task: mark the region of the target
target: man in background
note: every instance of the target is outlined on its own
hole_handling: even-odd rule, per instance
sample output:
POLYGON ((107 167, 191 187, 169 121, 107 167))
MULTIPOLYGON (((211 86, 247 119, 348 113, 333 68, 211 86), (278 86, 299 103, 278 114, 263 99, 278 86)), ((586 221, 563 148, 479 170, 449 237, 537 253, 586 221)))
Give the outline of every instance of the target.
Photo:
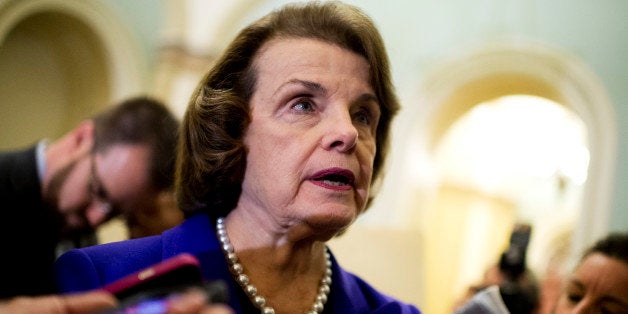
POLYGON ((163 205, 171 203, 175 156, 179 122, 161 102, 145 97, 139 97, 128 100, 81 123, 68 133, 54 142, 41 141, 36 145, 25 150, 0 153, 0 241, 2 245, 0 263, 0 299, 20 295, 37 295, 53 293, 55 288, 52 270, 57 248, 62 240, 82 239, 86 234, 92 234, 95 228, 115 216, 122 215, 137 228, 150 225, 160 226, 149 231, 135 230, 136 234, 147 235, 160 232, 179 223, 183 217, 178 209, 163 205), (147 219, 159 221, 162 217, 168 217, 168 222, 146 222, 147 219))

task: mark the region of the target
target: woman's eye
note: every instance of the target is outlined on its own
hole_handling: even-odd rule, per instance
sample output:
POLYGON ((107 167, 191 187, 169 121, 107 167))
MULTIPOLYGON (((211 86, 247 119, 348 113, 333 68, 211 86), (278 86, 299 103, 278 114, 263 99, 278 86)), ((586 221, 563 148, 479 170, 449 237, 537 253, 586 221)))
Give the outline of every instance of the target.
POLYGON ((361 111, 356 114, 356 120, 361 123, 365 125, 370 125, 371 123, 371 117, 369 113, 365 111, 361 111))
POLYGON ((292 106, 292 108, 298 111, 309 112, 313 111, 314 110, 314 106, 310 101, 302 99, 292 106))
POLYGON ((357 122, 368 126, 372 125, 377 122, 377 118, 372 112, 372 111, 367 108, 361 108, 360 110, 355 113, 354 114, 354 118, 357 122))

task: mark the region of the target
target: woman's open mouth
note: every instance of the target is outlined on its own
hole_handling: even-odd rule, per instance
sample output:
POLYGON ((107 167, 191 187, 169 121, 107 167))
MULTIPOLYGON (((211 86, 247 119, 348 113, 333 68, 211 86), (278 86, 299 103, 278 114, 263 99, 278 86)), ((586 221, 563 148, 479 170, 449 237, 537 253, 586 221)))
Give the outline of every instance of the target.
POLYGON ((345 169, 339 168, 329 168, 316 173, 310 177, 310 181, 319 186, 335 190, 347 190, 352 189, 355 181, 355 175, 350 171, 345 169))

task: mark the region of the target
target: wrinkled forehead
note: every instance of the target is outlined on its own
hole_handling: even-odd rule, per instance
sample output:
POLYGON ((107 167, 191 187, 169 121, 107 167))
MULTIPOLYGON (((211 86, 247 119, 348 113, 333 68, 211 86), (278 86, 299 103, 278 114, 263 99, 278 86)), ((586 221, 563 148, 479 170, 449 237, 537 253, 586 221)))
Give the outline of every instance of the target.
POLYGON ((371 77, 371 68, 367 59, 362 55, 335 43, 315 38, 303 37, 276 37, 267 41, 258 49, 253 58, 250 71, 254 79, 254 91, 258 89, 264 74, 272 70, 271 79, 289 81, 296 78, 290 76, 295 74, 306 75, 325 66, 332 66, 332 68, 345 67, 355 64, 354 68, 346 69, 347 77, 352 77, 358 72, 370 86, 371 90, 375 91, 371 77), (341 59, 347 61, 353 61, 346 56, 361 60, 357 63, 343 62, 333 65, 336 60, 341 59))
POLYGON ((573 280, 585 283, 595 286, 595 290, 601 293, 608 293, 616 298, 625 301, 628 306, 628 264, 620 260, 601 253, 592 253, 585 258, 579 265, 574 272, 573 276, 573 280))

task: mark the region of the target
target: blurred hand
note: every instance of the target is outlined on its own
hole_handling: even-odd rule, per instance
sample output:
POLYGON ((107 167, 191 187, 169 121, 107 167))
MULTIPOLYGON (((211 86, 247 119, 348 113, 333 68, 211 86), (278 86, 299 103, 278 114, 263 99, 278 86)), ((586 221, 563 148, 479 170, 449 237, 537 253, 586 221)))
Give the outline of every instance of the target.
MULTIPOLYGON (((92 291, 83 293, 63 295, 55 295, 32 297, 18 297, 5 301, 0 302, 0 314, 8 313, 13 314, 92 314, 102 311, 115 309, 117 302, 114 296, 106 292, 100 291, 92 291)), ((206 296, 201 290, 190 290, 175 298, 168 302, 168 306, 167 314, 231 314, 235 313, 229 307, 219 304, 208 304, 206 296)))
POLYGON ((117 303, 116 299, 111 294, 101 291, 96 291, 77 294, 55 295, 32 297, 16 297, 6 301, 0 302, 0 313, 12 313, 20 314, 24 313, 57 314, 83 314, 92 313, 115 307, 117 303))
POLYGON ((179 297, 171 300, 168 304, 168 309, 167 314, 181 314, 185 313, 212 314, 233 314, 234 312, 230 308, 225 305, 219 304, 207 304, 207 295, 200 290, 192 289, 183 294, 179 297))

